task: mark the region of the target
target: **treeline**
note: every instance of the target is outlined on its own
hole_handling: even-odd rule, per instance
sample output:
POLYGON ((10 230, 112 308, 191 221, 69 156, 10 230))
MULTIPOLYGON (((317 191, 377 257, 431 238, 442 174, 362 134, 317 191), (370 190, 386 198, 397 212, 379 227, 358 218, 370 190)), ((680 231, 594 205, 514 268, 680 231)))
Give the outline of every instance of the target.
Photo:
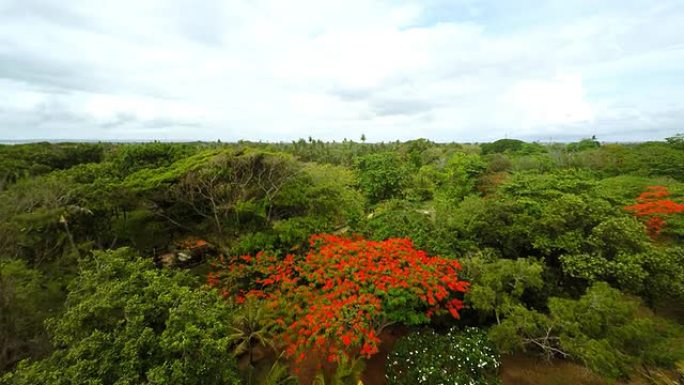
MULTIPOLYGON (((256 367, 251 350, 267 339, 270 321, 202 286, 213 258, 266 252, 282 254, 305 248, 311 234, 328 233, 377 240, 402 237, 430 254, 459 259, 463 267, 462 278, 471 282, 460 322, 438 317, 431 322, 437 331, 466 326, 479 327, 500 353, 520 352, 573 360, 610 379, 644 376, 656 378, 684 359, 682 320, 684 305, 684 215, 659 214, 665 222, 657 234, 648 234, 644 219, 625 209, 650 186, 664 186, 674 202, 684 202, 684 137, 677 136, 662 142, 602 145, 592 138, 569 144, 539 144, 506 139, 484 144, 439 144, 424 140, 391 143, 327 142, 310 139, 287 143, 236 143, 52 144, 46 143, 0 146, 0 369, 4 382, 15 384, 138 383, 241 383, 246 367, 238 362, 249 351, 248 372, 256 367)), ((287 370, 273 367, 260 372, 285 379, 287 370)))

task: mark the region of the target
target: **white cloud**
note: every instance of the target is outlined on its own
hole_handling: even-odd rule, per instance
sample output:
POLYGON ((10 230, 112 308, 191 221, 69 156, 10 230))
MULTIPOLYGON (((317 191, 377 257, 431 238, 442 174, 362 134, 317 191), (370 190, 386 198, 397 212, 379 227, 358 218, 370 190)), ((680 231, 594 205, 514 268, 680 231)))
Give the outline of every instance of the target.
POLYGON ((581 77, 577 75, 561 75, 549 80, 527 79, 516 82, 503 96, 502 104, 512 110, 512 120, 517 120, 525 128, 537 128, 552 125, 562 125, 586 122, 591 123, 594 116, 593 107, 586 99, 581 77))
POLYGON ((133 138, 140 134, 162 139, 239 139, 288 140, 310 136, 327 139, 358 138, 364 132, 371 141, 426 137, 437 140, 489 140, 507 135, 538 139, 574 130, 579 137, 598 130, 614 136, 629 120, 628 129, 646 138, 658 138, 676 132, 676 118, 684 109, 684 75, 679 64, 684 57, 684 39, 678 31, 684 19, 684 6, 675 2, 624 6, 619 3, 572 5, 560 1, 517 12, 513 9, 497 12, 500 2, 474 1, 440 3, 436 0, 404 2, 354 0, 342 2, 299 1, 221 1, 69 2, 17 0, 0 4, 0 137, 42 137, 133 138), (446 9, 451 15, 434 20, 435 9, 446 9), (658 133, 647 134, 657 124, 658 133))

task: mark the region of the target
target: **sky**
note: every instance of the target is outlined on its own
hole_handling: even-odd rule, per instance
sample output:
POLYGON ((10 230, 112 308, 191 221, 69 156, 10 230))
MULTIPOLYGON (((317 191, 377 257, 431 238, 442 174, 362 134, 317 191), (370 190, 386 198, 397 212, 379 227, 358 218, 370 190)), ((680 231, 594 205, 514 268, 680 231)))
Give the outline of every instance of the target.
POLYGON ((511 137, 532 141, 571 141, 595 135, 601 141, 660 140, 684 131, 684 0, 593 0, 507 1, 503 0, 341 1, 301 0, 198 0, 93 0, 0 0, 0 139, 169 140, 238 140, 287 141, 311 137, 324 140, 358 140, 364 134, 369 142, 425 138, 440 142, 479 142, 511 137))

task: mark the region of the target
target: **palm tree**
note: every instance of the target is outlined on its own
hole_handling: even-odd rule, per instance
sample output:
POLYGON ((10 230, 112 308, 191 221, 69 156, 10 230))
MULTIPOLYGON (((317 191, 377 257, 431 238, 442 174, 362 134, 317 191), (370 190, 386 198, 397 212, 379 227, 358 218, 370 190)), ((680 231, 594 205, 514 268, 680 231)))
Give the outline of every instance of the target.
POLYGON ((239 313, 234 317, 231 328, 234 332, 229 336, 236 344, 233 350, 234 356, 241 356, 248 353, 250 368, 254 363, 254 348, 259 345, 276 351, 273 338, 275 324, 272 322, 272 318, 268 310, 254 298, 248 298, 245 302, 239 313))

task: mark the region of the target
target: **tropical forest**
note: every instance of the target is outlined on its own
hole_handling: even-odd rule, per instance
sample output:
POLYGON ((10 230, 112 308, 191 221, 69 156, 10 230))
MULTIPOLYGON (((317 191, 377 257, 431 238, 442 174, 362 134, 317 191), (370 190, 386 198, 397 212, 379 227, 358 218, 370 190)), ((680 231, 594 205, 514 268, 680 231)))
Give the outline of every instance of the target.
POLYGON ((371 143, 364 140, 323 141, 311 137, 290 142, 46 142, 0 145, 0 383, 10 385, 125 385, 148 384, 305 385, 387 385, 680 384, 684 375, 684 134, 655 141, 611 143, 589 138, 574 142, 530 142, 507 138, 485 143, 439 143, 424 139, 371 143))

